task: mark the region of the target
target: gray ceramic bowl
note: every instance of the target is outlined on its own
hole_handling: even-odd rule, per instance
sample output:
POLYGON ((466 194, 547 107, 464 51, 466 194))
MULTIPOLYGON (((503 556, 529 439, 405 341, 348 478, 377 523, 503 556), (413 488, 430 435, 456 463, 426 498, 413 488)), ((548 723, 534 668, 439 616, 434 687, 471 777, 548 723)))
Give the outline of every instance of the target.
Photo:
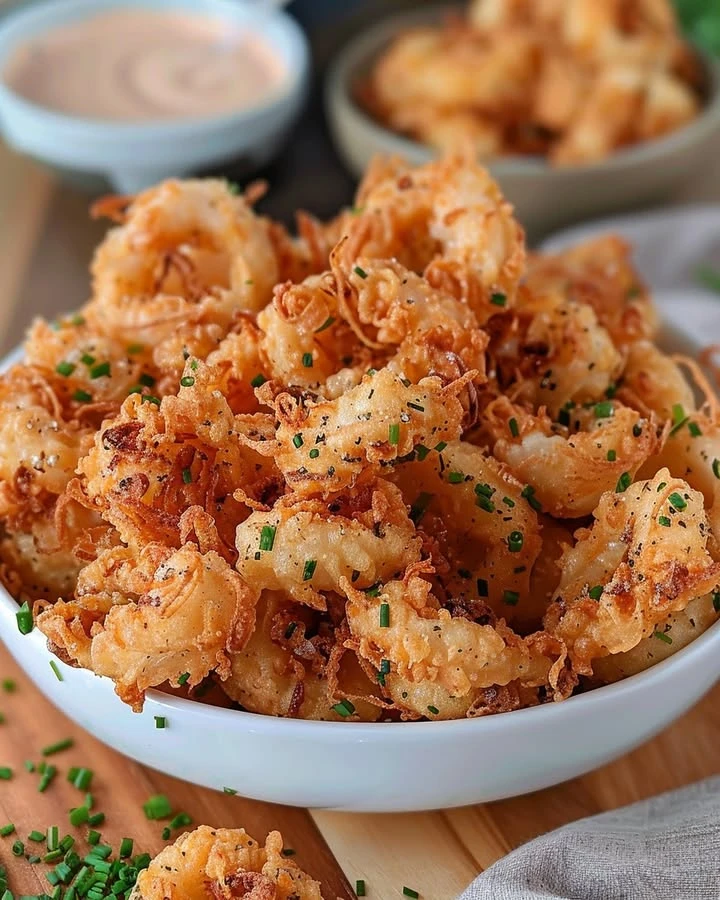
MULTIPOLYGON (((501 185, 531 239, 536 240, 553 229, 580 220, 638 207, 665 199, 720 153, 720 66, 717 61, 701 54, 707 71, 708 95, 703 112, 691 123, 665 137, 618 151, 600 163, 575 167, 555 168, 539 157, 507 157, 492 161, 488 167, 501 185)), ((386 20, 357 36, 340 53, 328 73, 325 96, 327 116, 336 146, 347 167, 360 178, 374 153, 400 154, 413 164, 425 163, 435 154, 432 148, 402 136, 384 127, 365 112, 354 100, 351 89, 357 79, 369 73, 374 62, 396 34, 410 26, 437 20, 448 7, 433 7, 404 14, 386 20)))

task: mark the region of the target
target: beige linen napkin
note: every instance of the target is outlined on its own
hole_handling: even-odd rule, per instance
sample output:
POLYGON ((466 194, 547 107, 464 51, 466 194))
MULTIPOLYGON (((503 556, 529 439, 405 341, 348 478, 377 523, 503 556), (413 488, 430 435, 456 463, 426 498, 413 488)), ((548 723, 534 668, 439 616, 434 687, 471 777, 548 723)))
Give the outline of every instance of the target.
POLYGON ((720 777, 714 777, 693 785, 614 811, 583 819, 529 842, 499 861, 478 878, 459 900, 718 900, 720 896, 720 777))

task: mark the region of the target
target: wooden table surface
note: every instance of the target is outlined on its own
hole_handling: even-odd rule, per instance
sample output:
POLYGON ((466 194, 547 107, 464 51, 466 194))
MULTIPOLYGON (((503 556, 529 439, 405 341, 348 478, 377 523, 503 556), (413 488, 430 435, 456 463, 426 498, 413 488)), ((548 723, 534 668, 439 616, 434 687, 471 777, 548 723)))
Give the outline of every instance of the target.
MULTIPOLYGON (((6 651, 0 647, 0 679, 13 678, 19 683, 15 693, 0 694, 0 710, 7 721, 0 726, 0 765, 11 765, 17 772, 10 782, 0 782, 0 823, 14 821, 23 839, 30 829, 67 821, 67 810, 78 802, 76 791, 61 775, 48 792, 38 795, 36 779, 21 768, 25 758, 37 759, 41 746, 67 736, 75 736, 76 746, 55 758, 61 769, 84 763, 97 771, 93 792, 108 817, 101 830, 115 844, 124 835, 135 837, 137 850, 157 851, 162 844, 159 825, 147 822, 140 806, 151 793, 166 792, 176 809, 188 812, 195 821, 221 826, 243 826, 259 838, 276 826, 282 831, 301 864, 323 882, 328 900, 352 898, 356 878, 365 879, 370 897, 386 900, 401 896, 404 884, 419 891, 423 900, 451 900, 478 874, 506 853, 531 838, 574 819, 625 804, 720 771, 720 685, 680 721, 651 742, 613 764, 584 777, 530 796, 462 809, 407 815, 357 815, 290 809, 227 796, 179 782, 121 758, 62 717, 18 671, 6 651)), ((87 268, 90 252, 102 235, 103 226, 86 217, 87 197, 56 183, 46 171, 0 146, 0 333, 5 350, 17 343, 32 314, 51 315, 83 303, 87 293, 87 268)), ((13 838, 0 839, 0 860, 7 865, 15 894, 41 892, 37 873, 9 853, 13 838)), ((706 173, 680 198, 687 200, 720 199, 720 160, 715 173, 706 173)))

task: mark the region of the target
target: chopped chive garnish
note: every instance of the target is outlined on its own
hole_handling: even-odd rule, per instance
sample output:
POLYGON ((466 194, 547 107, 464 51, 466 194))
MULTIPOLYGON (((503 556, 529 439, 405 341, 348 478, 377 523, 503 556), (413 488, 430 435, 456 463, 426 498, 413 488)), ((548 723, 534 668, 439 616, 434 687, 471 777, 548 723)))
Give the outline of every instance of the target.
POLYGON ((79 314, 74 314, 70 320, 70 324, 74 326, 79 326, 85 324, 85 318, 79 314))
POLYGON ((30 760, 26 760, 24 763, 24 767, 29 773, 33 773, 35 770, 35 766, 34 762, 30 760))
POLYGON ((25 601, 16 614, 16 618, 18 629, 22 635, 26 635, 33 631, 33 617, 27 601, 25 601))
POLYGON ((56 367, 56 372, 64 377, 69 377, 75 370, 76 366, 72 363, 68 361, 63 361, 58 363, 56 367))
POLYGON ((61 672, 57 664, 54 660, 50 660, 49 664, 58 681, 62 681, 64 680, 61 672))
POLYGON ((398 423, 394 423, 389 425, 388 430, 388 440, 391 445, 396 445, 399 443, 400 435, 400 427, 398 423))
POLYGON ((512 437, 519 437, 519 428, 518 423, 516 418, 511 417, 508 422, 509 429, 512 437))
POLYGON ((183 387, 191 387, 195 384, 195 380, 194 376, 183 376, 180 380, 180 385, 183 387))
POLYGON ((179 812, 170 822, 170 827, 174 830, 182 828, 192 824, 193 821, 189 814, 185 812, 179 812))
POLYGON ((389 627, 390 623, 390 606, 386 603, 381 603, 379 610, 379 623, 380 627, 389 627))
POLYGON ((268 379, 261 373, 257 373, 250 383, 253 388, 258 388, 262 386, 268 379))
POLYGON ((163 840, 169 840, 171 836, 171 830, 169 826, 165 826, 162 831, 161 836, 163 840))
POLYGON ((154 716, 155 726, 156 729, 165 729, 167 720, 165 716, 154 716))
POLYGON ((15 832, 15 827, 14 823, 8 823, 0 828, 0 836, 5 837, 15 832))
POLYGON ((415 447, 416 458, 420 461, 423 461, 427 457, 431 449, 422 444, 420 444, 415 447))
POLYGON ((144 811, 147 819, 154 820, 169 818, 172 814, 172 808, 167 796, 160 794, 151 796, 143 806, 144 811))
POLYGON ((670 431, 670 435, 673 435, 678 432, 689 419, 689 416, 686 414, 682 404, 677 403, 672 406, 672 427, 670 431))
POLYGON ((542 511, 542 506, 539 500, 535 496, 535 488, 531 485, 526 485, 521 492, 521 497, 527 500, 528 504, 536 511, 542 511))
POLYGON ((122 839, 119 850, 119 858, 127 858, 132 855, 133 847, 133 839, 127 837, 122 839))
POLYGON ((713 607, 716 612, 720 612, 720 592, 715 592, 712 597, 713 607))
POLYGON ((333 316, 329 316, 321 326, 317 329, 316 329, 315 333, 319 333, 325 330, 331 326, 335 322, 335 318, 333 316))
POLYGON ((654 637, 662 641, 667 644, 672 644, 672 638, 667 634, 661 631, 655 630, 653 634, 654 637))
POLYGON ((508 549, 512 552, 518 552, 523 548, 524 538, 522 532, 516 530, 510 533, 508 537, 508 549))
POLYGON ((599 419, 604 418, 608 418, 612 416, 614 412, 614 408, 612 402, 608 401, 602 401, 595 404, 594 411, 595 417, 599 419))
POLYGON ((447 442, 443 441, 441 441, 436 444, 434 448, 438 453, 442 453, 442 452, 447 446, 447 442))
POLYGON ((605 396, 609 399, 614 398, 617 392, 618 386, 616 383, 610 383, 605 391, 605 396))
POLYGON ((612 462, 616 461, 616 451, 613 449, 611 449, 607 451, 607 456, 606 454, 607 461, 612 462))
POLYGON ((92 401, 92 395, 84 390, 78 389, 72 394, 72 399, 80 403, 88 403, 92 401))
POLYGON ((477 495, 482 495, 489 498, 495 493, 495 489, 486 483, 479 483, 475 485, 474 490, 477 495))
POLYGON ((440 713, 439 712, 438 708, 432 705, 428 705, 427 709, 430 713, 434 715, 438 715, 440 713))
POLYGON ((178 677, 177 684, 180 686, 184 686, 188 681, 190 677, 190 672, 185 672, 178 677))
POLYGON ((702 436, 702 432, 700 428, 697 423, 691 421, 688 424, 688 429, 690 433, 691 437, 695 438, 701 436, 702 436))
POLYGON ((493 501, 489 498, 483 494, 478 494, 476 498, 475 505, 487 512, 493 512, 495 509, 495 505, 493 501))
POLYGON ((508 605, 514 606, 518 604, 519 598, 519 593, 511 590, 503 590, 503 602, 508 605))
POLYGON ((238 793, 236 789, 231 788, 227 787, 223 787, 223 791, 225 794, 234 796, 238 793))
POLYGON ((621 493, 626 491, 630 485, 632 481, 631 475, 627 472, 623 472, 618 480, 615 490, 616 493, 621 493))
POLYGON ((131 355, 136 355, 143 352, 144 348, 144 345, 137 343, 127 346, 127 353, 131 355))
POLYGON ((78 768, 72 781, 72 782, 75 787, 81 790, 86 790, 90 787, 94 774, 92 770, 85 768, 78 768))
POLYGON ((88 817, 88 824, 91 826, 102 825, 105 820, 105 812, 99 812, 95 814, 88 817))
POLYGON ((44 792, 54 779, 57 773, 57 768, 53 765, 48 765, 43 773, 38 786, 38 792, 44 792))
POLYGON ((478 595, 480 597, 489 597, 489 588, 487 579, 478 578, 476 583, 478 595))
POLYGON ((319 457, 320 452, 318 448, 312 448, 309 452, 309 456, 311 459, 315 459, 319 457))
POLYGON ((425 407, 420 404, 408 401, 406 405, 411 409, 421 412, 425 412, 425 407))
POLYGON ((42 749, 42 755, 46 757, 70 748, 74 746, 74 742, 73 738, 69 737, 53 744, 49 745, 42 749))
POLYGON ((57 825, 53 825, 48 827, 46 834, 46 842, 48 850, 51 851, 57 850, 59 846, 59 829, 57 825))
POLYGON ((85 801, 83 805, 85 805, 89 810, 93 808, 94 804, 94 796, 90 793, 86 793, 85 797, 85 801))
POLYGON ((659 525, 666 527, 671 527, 671 520, 668 516, 661 515, 658 519, 659 525))
POLYGON ((367 278, 367 273, 359 266, 355 266, 353 271, 357 274, 360 278, 365 279, 367 278))
POLYGON ((84 353, 81 357, 81 362, 88 367, 92 366, 95 362, 95 357, 88 353, 84 353))
POLYGON ((111 365, 109 361, 106 361, 95 366, 90 369, 90 377, 92 380, 105 376, 110 376, 111 372, 111 365))
POLYGON ((495 305, 499 307, 505 307, 507 301, 506 294, 499 292, 492 292, 490 299, 491 304, 495 305))
POLYGON ((311 352, 305 352, 302 357, 302 365, 307 368, 313 367, 313 356, 311 352))
POLYGON ((311 580, 315 572, 317 565, 317 560, 311 559, 305 561, 303 573, 303 581, 311 580))
POLYGON ((15 681, 11 678, 7 678, 2 680, 2 686, 3 690, 7 693, 12 693, 16 691, 17 685, 15 681))
POLYGON ((297 628, 297 622, 291 622, 287 627, 284 633, 284 637, 286 640, 290 640, 295 632, 297 628))
POLYGON ((403 895, 411 898, 415 898, 415 900, 418 900, 419 896, 420 896, 418 892, 413 889, 403 885, 403 895))
POLYGON ((23 842, 20 840, 16 840, 13 844, 11 849, 13 854, 17 857, 23 856, 25 850, 23 842))
POLYGON ((332 707, 333 710, 341 716, 345 718, 351 716, 355 711, 355 707, 350 700, 344 699, 332 707))
POLYGON ((720 460, 716 458, 712 463, 712 469, 714 476, 718 479, 720 479, 720 460))
POLYGON ((159 407, 162 404, 159 398, 153 395, 142 395, 141 399, 141 403, 151 403, 159 407))
POLYGON ((450 471, 448 474, 448 482, 452 484, 458 484, 463 482, 465 477, 463 473, 458 471, 450 471))
POLYGON ((604 588, 602 585, 596 585, 588 590, 588 595, 591 599, 595 600, 599 600, 603 594, 604 588))
POLYGON ((261 530, 259 546, 261 551, 272 551, 274 543, 276 531, 276 526, 264 525, 261 530))
POLYGON ((304 441, 302 434, 298 433, 292 439, 294 447, 299 448, 303 445, 304 441))
POLYGON ((421 492, 417 499, 412 505, 410 509, 410 517, 413 523, 417 526, 423 517, 434 495, 426 492, 421 492))
POLYGON ((687 507, 687 502, 678 492, 674 492, 669 495, 668 499, 672 507, 678 511, 684 511, 687 507))
POLYGON ((192 473, 190 468, 184 468, 182 471, 182 479, 185 484, 189 484, 192 483, 192 473))
POLYGON ((77 827, 88 822, 89 816, 89 812, 86 806, 81 806, 70 810, 69 819, 73 826, 77 827))
POLYGON ((42 832, 36 830, 32 830, 28 836, 28 840, 31 840, 35 842, 44 842, 46 839, 46 835, 42 832))
POLYGON ((100 843, 101 836, 100 832, 91 829, 88 833, 87 837, 87 841, 91 846, 95 846, 100 843))
POLYGON ((667 487, 667 483, 665 482, 661 482, 656 489, 658 493, 662 491, 663 489, 667 487))
POLYGON ((146 387, 152 387, 156 384, 156 379, 151 375, 146 373, 142 373, 138 379, 139 384, 146 387))
POLYGON ((365 881, 361 879, 356 880, 355 893, 357 897, 362 897, 366 896, 366 890, 365 881))

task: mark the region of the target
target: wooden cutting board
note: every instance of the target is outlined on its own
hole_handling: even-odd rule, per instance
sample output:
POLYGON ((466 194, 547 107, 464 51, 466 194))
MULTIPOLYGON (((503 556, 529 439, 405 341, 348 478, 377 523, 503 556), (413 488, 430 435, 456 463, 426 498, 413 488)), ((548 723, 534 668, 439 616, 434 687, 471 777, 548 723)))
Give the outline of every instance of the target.
POLYGON ((352 900, 356 879, 365 879, 368 897, 383 900, 401 899, 403 885, 417 890, 423 900, 452 900, 475 876, 519 844, 567 822, 655 794, 720 771, 720 685, 691 712, 655 740, 617 762, 587 776, 535 794, 491 804, 437 812, 396 815, 313 812, 232 797, 173 779, 122 757, 67 720, 29 682, 0 645, 0 682, 12 678, 18 687, 11 694, 0 688, 0 710, 6 719, 0 726, 0 766, 10 766, 14 773, 11 781, 0 781, 0 825, 15 822, 18 834, 0 840, 0 861, 7 866, 15 895, 47 892, 42 865, 32 866, 9 852, 16 837, 26 840, 28 832, 55 824, 81 841, 88 827, 74 828, 68 823, 68 809, 79 804, 82 796, 64 777, 71 766, 87 766, 95 771, 92 787, 96 809, 106 812, 107 821, 98 827, 105 841, 117 847, 123 836, 134 837, 136 852, 158 852, 164 844, 161 835, 163 824, 146 820, 141 805, 153 794, 166 793, 176 811, 186 811, 195 822, 221 827, 243 827, 262 840, 270 829, 280 829, 299 863, 323 884, 326 900, 352 900), (51 758, 59 771, 51 787, 43 794, 37 792, 38 776, 24 771, 24 760, 40 761, 42 747, 71 736, 75 746, 51 758))

